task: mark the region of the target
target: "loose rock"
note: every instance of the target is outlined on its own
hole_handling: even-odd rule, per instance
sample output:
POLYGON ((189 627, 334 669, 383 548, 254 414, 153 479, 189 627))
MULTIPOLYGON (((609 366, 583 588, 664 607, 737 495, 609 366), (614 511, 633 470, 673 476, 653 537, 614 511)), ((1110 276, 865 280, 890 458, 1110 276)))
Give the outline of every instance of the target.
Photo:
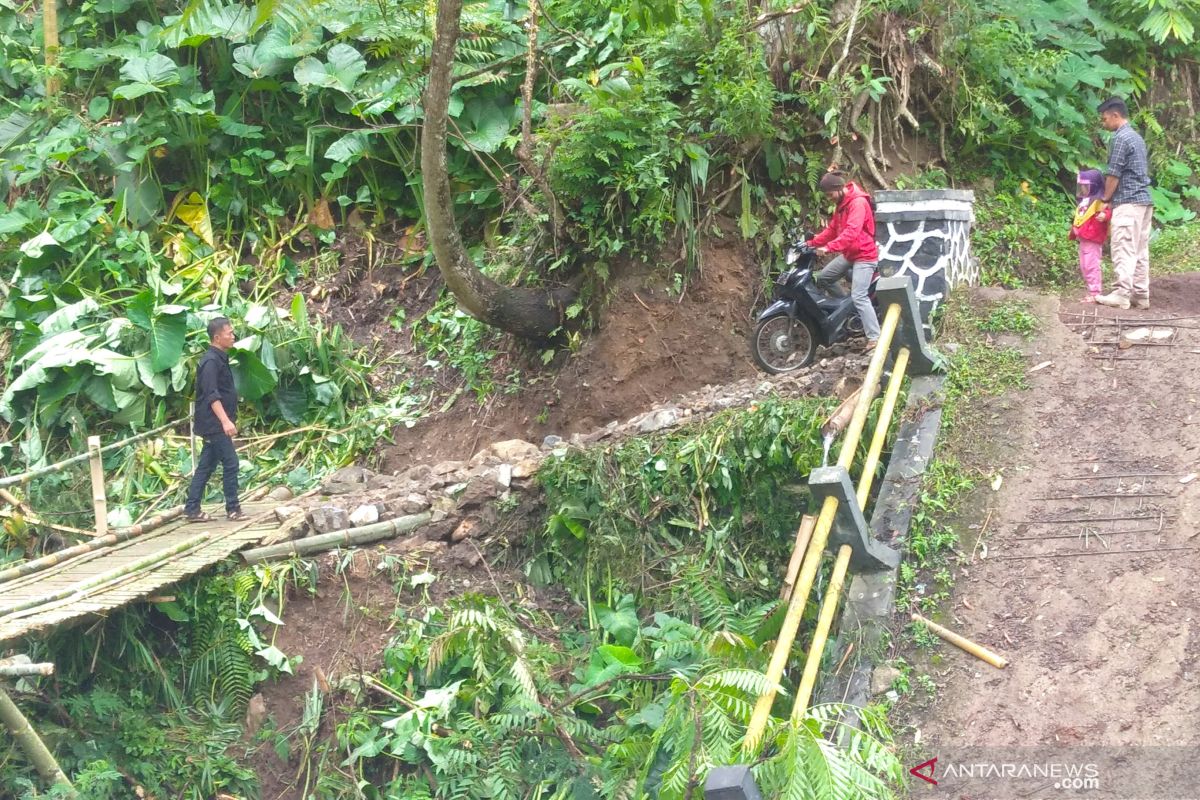
POLYGON ((294 493, 287 486, 280 486, 273 489, 268 493, 267 498, 273 501, 282 502, 290 500, 294 497, 294 493))
POLYGON ((349 521, 355 526, 359 526, 371 524, 379 520, 379 510, 377 506, 369 504, 358 506, 349 516, 349 521))
POLYGON ((344 529, 350 527, 349 515, 346 510, 338 506, 330 505, 324 505, 312 510, 310 521, 314 529, 319 533, 326 533, 344 529))

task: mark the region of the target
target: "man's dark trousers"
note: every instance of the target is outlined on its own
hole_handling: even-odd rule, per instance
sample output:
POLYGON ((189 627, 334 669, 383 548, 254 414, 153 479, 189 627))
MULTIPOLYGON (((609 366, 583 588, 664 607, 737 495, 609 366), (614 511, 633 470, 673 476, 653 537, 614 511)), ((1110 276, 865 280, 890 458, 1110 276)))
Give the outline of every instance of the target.
POLYGON ((239 463, 233 441, 228 435, 218 434, 204 437, 204 444, 198 460, 185 504, 185 513, 190 515, 200 512, 205 486, 219 463, 222 467, 223 490, 227 512, 238 511, 238 475, 239 463))

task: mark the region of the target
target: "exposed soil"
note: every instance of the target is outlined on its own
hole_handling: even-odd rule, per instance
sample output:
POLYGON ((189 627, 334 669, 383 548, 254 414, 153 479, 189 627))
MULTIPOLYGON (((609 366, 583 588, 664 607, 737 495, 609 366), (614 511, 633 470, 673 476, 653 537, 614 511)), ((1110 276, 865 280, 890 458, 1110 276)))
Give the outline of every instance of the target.
MULTIPOLYGON (((986 533, 960 572, 953 598, 940 622, 1008 657, 1010 666, 999 671, 947 645, 921 665, 939 684, 935 702, 912 719, 914 750, 948 763, 950 754, 969 748, 1054 747, 1057 754, 1067 747, 1189 745, 1199 744, 1200 687, 1195 679, 1200 649, 1197 523, 1200 460, 1200 374, 1197 370, 1200 330, 1178 327, 1171 346, 1134 346, 1124 349, 1096 343, 1117 339, 1117 327, 1068 326, 1096 307, 1043 297, 1034 304, 1043 330, 1025 346, 1030 367, 1051 362, 1030 375, 1030 389, 1009 397, 1012 407, 998 410, 985 435, 997 446, 991 470, 1004 479, 969 520, 986 533), (1108 522, 1067 522, 1078 517, 1142 517, 1108 522)), ((1077 758, 1101 763, 1100 790, 1078 793, 1048 791, 1053 781, 1042 781, 1040 797, 1184 797, 1198 794, 1195 781, 1152 788, 1143 778, 1157 772, 1151 750, 1089 751, 1077 758)), ((1155 279, 1152 311, 1100 309, 1100 320, 1148 320, 1195 314, 1200 307, 1200 275, 1155 279)), ((945 779, 938 788, 918 782, 916 797, 1013 797, 1038 785, 993 781, 984 791, 945 779)), ((1179 320, 1179 325, 1200 326, 1200 317, 1179 320)))
MULTIPOLYGON (((580 351, 569 356, 564 352, 547 366, 541 364, 540 353, 510 341, 493 364, 493 372, 501 376, 518 367, 525 377, 515 395, 498 390, 480 404, 470 392, 462 393, 445 412, 430 414, 410 429, 396 428, 393 445, 382 448, 375 466, 385 471, 403 468, 413 460, 432 461, 469 458, 482 444, 516 437, 538 442, 548 433, 563 436, 593 430, 611 421, 628 418, 662 400, 703 386, 724 384, 756 374, 746 343, 754 310, 761 305, 761 269, 740 237, 731 233, 723 239, 709 239, 704 246, 700 271, 691 277, 681 297, 665 290, 663 273, 638 262, 621 265, 599 316, 597 330, 584 334, 580 351)), ((456 377, 447 370, 436 373, 424 365, 426 355, 414 351, 408 329, 396 330, 389 320, 397 307, 404 307, 409 321, 417 319, 436 301, 443 283, 436 269, 406 274, 396 268, 381 267, 336 275, 306 291, 320 298, 313 307, 378 356, 389 356, 370 378, 380 388, 404 378, 427 378, 435 384, 435 406, 443 403, 454 393, 456 377)))

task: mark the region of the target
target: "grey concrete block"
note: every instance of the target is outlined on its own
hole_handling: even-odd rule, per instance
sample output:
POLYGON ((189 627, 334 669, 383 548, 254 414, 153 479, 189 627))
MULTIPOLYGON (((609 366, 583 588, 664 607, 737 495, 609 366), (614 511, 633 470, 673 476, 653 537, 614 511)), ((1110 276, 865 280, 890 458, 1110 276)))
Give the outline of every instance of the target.
POLYGON ((808 485, 819 507, 827 497, 835 497, 839 500, 837 512, 829 540, 829 548, 835 551, 845 545, 852 547, 851 566, 857 571, 876 570, 892 570, 899 564, 900 554, 871 537, 867 524, 858 505, 854 488, 847 470, 841 466, 818 467, 810 476, 808 485))
POLYGON ((943 370, 942 359, 927 342, 925 329, 912 282, 909 277, 903 275, 879 279, 877 284, 876 297, 880 309, 888 309, 893 303, 900 306, 900 322, 891 344, 893 358, 900 347, 907 347, 910 352, 908 372, 913 375, 926 375, 943 370))

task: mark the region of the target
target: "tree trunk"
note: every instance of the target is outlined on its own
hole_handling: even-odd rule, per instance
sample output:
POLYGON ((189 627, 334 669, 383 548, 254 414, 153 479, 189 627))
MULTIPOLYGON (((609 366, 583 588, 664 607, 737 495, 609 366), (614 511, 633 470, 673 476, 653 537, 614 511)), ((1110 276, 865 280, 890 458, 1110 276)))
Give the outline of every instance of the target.
POLYGON ((29 759, 38 772, 48 783, 65 786, 69 796, 75 796, 72 785, 59 766, 53 755, 6 692, 0 687, 0 720, 8 730, 14 740, 29 759))
POLYGON ((421 161, 426 218, 430 241, 440 270, 448 287, 464 310, 484 322, 524 338, 541 339, 549 337, 563 323, 565 307, 575 298, 575 290, 568 288, 553 290, 501 286, 480 271, 467 254, 456 224, 446 158, 447 114, 452 83, 451 72, 460 25, 462 0, 439 0, 428 83, 424 95, 424 121, 421 139, 421 161))

